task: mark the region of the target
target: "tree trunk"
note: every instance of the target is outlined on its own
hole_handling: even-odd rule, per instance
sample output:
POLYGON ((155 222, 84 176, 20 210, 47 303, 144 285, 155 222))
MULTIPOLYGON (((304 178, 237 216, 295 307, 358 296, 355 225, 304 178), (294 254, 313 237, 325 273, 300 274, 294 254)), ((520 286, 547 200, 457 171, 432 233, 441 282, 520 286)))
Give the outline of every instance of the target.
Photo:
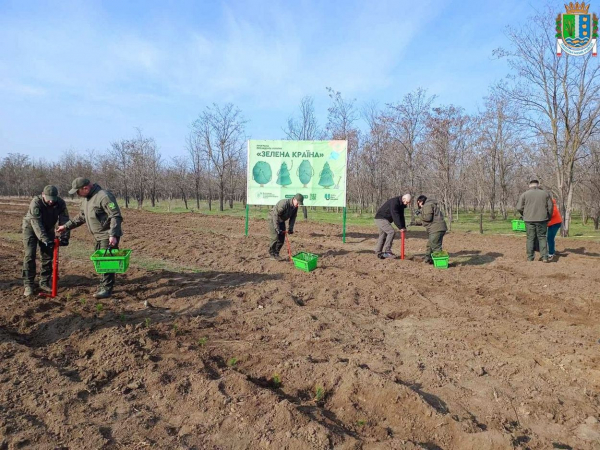
POLYGON ((199 179, 196 179, 195 188, 195 193, 197 209, 200 210, 200 184, 199 179))
POLYGON ((219 185, 219 209, 220 211, 224 211, 224 184, 222 180, 219 185))

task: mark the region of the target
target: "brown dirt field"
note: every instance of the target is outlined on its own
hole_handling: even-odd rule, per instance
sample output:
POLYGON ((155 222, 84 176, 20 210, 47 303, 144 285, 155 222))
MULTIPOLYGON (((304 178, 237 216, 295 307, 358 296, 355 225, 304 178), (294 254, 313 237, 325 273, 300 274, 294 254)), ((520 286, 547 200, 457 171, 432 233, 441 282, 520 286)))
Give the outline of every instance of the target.
POLYGON ((350 227, 346 245, 341 242, 339 226, 299 221, 292 239, 293 251, 305 250, 320 254, 318 269, 306 275, 288 263, 265 260, 267 241, 265 222, 251 222, 251 236, 243 237, 243 220, 194 214, 164 215, 125 210, 123 248, 134 249, 129 273, 118 277, 115 299, 104 300, 100 311, 91 295, 98 280, 88 256, 94 246, 85 226, 73 232, 72 245, 61 250, 61 280, 59 297, 26 299, 22 296, 20 223, 28 202, 12 203, 4 217, 0 249, 0 449, 32 448, 49 449, 435 449, 600 449, 600 244, 560 239, 556 242, 561 256, 551 264, 525 262, 524 237, 449 233, 444 243, 451 256, 451 269, 439 270, 418 261, 426 245, 423 229, 410 228, 406 247, 410 260, 377 260, 373 254, 375 227, 350 227))

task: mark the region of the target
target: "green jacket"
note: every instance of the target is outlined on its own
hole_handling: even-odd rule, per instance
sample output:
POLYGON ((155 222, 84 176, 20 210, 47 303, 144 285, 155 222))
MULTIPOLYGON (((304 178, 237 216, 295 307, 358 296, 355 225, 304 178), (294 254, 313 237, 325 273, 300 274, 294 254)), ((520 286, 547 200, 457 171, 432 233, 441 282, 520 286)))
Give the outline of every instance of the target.
POLYGON ((89 230, 97 241, 107 239, 112 236, 117 237, 122 236, 121 224, 123 219, 118 205, 114 196, 109 190, 103 190, 99 185, 95 184, 87 197, 82 200, 79 215, 65 224, 68 230, 78 227, 86 223, 89 230))
MULTIPOLYGON (((45 203, 41 194, 33 198, 30 204, 28 211, 23 220, 23 227, 31 227, 39 241, 45 242, 49 242, 53 240, 55 236, 54 230, 57 223, 60 225, 66 224, 69 220, 69 215, 65 201, 59 197, 55 203, 51 206, 45 203)), ((69 238, 68 232, 64 237, 69 238)))
POLYGON ((447 231, 447 226, 442 212, 437 201, 433 199, 427 198, 421 209, 421 219, 423 224, 429 233, 447 231))
POLYGON ((298 208, 293 206, 292 199, 283 199, 278 202, 271 210, 269 213, 270 219, 274 226, 277 231, 279 222, 284 222, 289 219, 289 224, 288 231, 294 232, 293 230, 298 210, 298 208))
POLYGON ((524 222, 545 222, 550 220, 553 210, 553 203, 551 197, 548 192, 538 187, 534 187, 529 189, 521 195, 518 201, 516 209, 523 217, 524 222))

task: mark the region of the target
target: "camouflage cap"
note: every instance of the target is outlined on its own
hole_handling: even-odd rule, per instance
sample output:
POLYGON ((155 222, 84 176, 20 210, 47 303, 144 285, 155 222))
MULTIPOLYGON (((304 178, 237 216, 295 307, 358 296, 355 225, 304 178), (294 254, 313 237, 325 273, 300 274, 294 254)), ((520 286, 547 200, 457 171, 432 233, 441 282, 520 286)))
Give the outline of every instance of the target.
POLYGON ((303 206, 303 204, 304 196, 302 194, 298 193, 293 197, 293 198, 297 200, 299 206, 303 206))
POLYGON ((69 194, 73 195, 74 194, 81 188, 90 184, 90 180, 86 178, 82 177, 79 177, 72 181, 72 188, 73 189, 69 190, 69 194))
POLYGON ((58 188, 52 185, 46 185, 43 190, 43 194, 46 200, 56 202, 58 198, 58 188))

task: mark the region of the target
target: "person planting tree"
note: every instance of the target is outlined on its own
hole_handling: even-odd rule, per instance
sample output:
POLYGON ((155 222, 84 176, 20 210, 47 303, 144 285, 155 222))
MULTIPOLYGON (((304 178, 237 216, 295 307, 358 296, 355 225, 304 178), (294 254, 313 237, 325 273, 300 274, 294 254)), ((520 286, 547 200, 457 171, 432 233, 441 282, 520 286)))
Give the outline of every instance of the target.
POLYGON ((417 199, 417 205, 420 211, 421 220, 423 225, 426 229, 428 234, 428 241, 426 251, 425 262, 429 264, 433 264, 432 254, 437 253, 442 251, 443 239, 447 230, 447 226, 442 212, 438 202, 436 200, 428 198, 424 195, 420 195, 417 199))
POLYGON ((401 197, 395 197, 386 201, 379 209, 375 216, 375 222, 379 229, 379 236, 375 251, 378 258, 382 259, 387 258, 395 258, 396 256, 392 251, 392 246, 395 235, 395 231, 391 225, 392 221, 396 225, 401 232, 406 230, 406 226, 404 213, 405 207, 411 203, 411 194, 406 194, 401 197))
POLYGON ((304 195, 298 193, 292 199, 282 199, 273 207, 269 213, 268 223, 270 239, 269 252, 271 259, 280 260, 279 254, 285 240, 286 226, 285 222, 289 220, 289 225, 286 233, 293 234, 295 221, 297 216, 298 206, 303 206, 304 195))
MULTIPOLYGON (((31 202, 28 211, 23 220, 22 226, 24 249, 24 256, 22 273, 24 282, 24 296, 28 297, 34 294, 36 267, 36 251, 38 246, 40 247, 41 261, 41 268, 39 285, 41 289, 47 292, 51 292, 50 280, 53 273, 53 254, 55 234, 54 229, 57 223, 61 226, 69 221, 69 215, 65 201, 58 196, 58 190, 55 186, 49 185, 43 189, 42 194, 34 197, 31 202)), ((61 235, 60 245, 67 246, 69 239, 69 232, 61 235)))
MULTIPOLYGON (((86 223, 96 242, 95 249, 117 248, 122 232, 121 226, 122 220, 121 212, 114 196, 110 191, 102 189, 98 184, 93 184, 87 178, 79 177, 72 182, 72 188, 69 192, 70 195, 77 193, 78 196, 83 197, 79 215, 58 228, 56 232, 61 233, 78 227, 86 223)), ((95 298, 101 299, 111 297, 115 282, 115 273, 103 273, 99 291, 94 294, 95 298)))

